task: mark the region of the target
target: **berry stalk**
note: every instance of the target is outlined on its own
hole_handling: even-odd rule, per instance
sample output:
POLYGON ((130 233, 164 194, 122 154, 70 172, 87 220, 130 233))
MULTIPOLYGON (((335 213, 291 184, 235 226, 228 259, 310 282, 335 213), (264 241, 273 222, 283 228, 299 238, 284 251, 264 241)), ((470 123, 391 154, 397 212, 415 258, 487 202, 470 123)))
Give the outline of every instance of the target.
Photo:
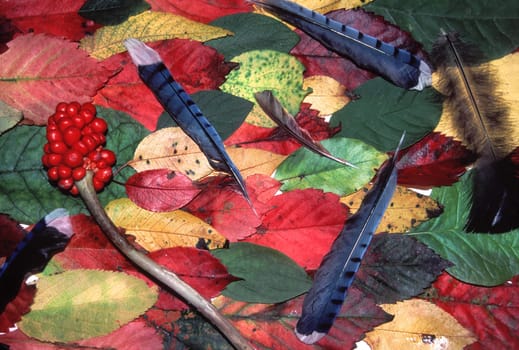
POLYGON ((107 215, 99 201, 93 183, 93 171, 87 171, 86 176, 82 179, 75 182, 80 195, 87 207, 98 224, 107 236, 118 249, 131 261, 147 273, 168 287, 200 312, 205 317, 217 327, 220 331, 236 349, 251 350, 255 349, 248 342, 224 316, 208 301, 204 298, 194 289, 183 281, 174 273, 153 261, 144 254, 135 249, 119 232, 115 225, 107 215))

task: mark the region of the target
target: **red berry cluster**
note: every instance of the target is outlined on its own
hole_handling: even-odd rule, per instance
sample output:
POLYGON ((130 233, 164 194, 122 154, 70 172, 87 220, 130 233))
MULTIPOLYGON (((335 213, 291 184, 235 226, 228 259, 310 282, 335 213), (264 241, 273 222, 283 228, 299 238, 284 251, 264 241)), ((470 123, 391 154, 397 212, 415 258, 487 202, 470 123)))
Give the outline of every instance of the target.
POLYGON ((43 165, 48 169, 47 173, 50 180, 56 182, 58 187, 75 195, 79 192, 74 182, 82 179, 88 170, 94 171, 93 184, 96 191, 101 191, 112 176, 112 167, 117 159, 112 151, 102 148, 106 141, 105 134, 107 130, 107 124, 105 120, 96 116, 96 108, 90 103, 80 104, 76 102, 66 103, 62 102, 57 105, 55 113, 49 117, 46 132, 47 142, 44 146, 44 154, 42 158, 43 165))

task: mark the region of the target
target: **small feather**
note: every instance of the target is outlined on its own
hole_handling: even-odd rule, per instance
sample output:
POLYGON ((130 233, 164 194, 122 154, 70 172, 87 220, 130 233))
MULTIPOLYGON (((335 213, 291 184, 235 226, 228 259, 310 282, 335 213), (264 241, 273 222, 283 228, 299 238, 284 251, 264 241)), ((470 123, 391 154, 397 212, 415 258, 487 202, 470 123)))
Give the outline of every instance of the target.
POLYGON ((431 69, 425 61, 407 51, 396 47, 325 16, 292 2, 284 0, 249 0, 254 4, 270 12, 281 19, 300 29, 332 51, 350 59, 358 66, 376 73, 397 86, 407 89, 421 90, 431 85, 432 78, 431 69))
POLYGON ((358 211, 347 220, 342 230, 332 245, 330 251, 323 259, 315 275, 312 287, 306 296, 303 305, 302 315, 297 324, 295 332, 298 338, 303 342, 311 344, 325 336, 331 328, 336 317, 339 312, 346 297, 348 289, 354 281, 355 275, 359 268, 364 255, 391 199, 395 190, 397 181, 397 171, 395 164, 404 134, 392 158, 379 172, 375 183, 372 188, 366 195, 358 211))
POLYGON ((442 33, 433 47, 431 57, 439 77, 438 88, 445 98, 444 105, 451 118, 451 122, 465 146, 478 155, 472 175, 473 184, 472 204, 465 230, 472 232, 489 232, 493 233, 506 232, 519 227, 519 184, 514 175, 514 168, 508 155, 516 146, 508 143, 512 139, 509 117, 509 108, 496 92, 496 79, 488 64, 483 63, 483 57, 477 48, 462 41, 457 33, 442 33))
POLYGON ((254 95, 256 100, 265 113, 278 125, 299 142, 312 151, 318 154, 335 161, 341 164, 357 168, 356 166, 342 159, 336 157, 329 153, 319 142, 314 140, 309 133, 298 125, 294 117, 286 111, 272 93, 271 91, 262 91, 264 92, 259 92, 254 95))
POLYGON ((0 270, 0 313, 4 310, 6 306, 11 300, 15 298, 25 277, 29 274, 43 271, 43 270, 53 255, 63 250, 68 242, 73 233, 71 222, 68 213, 65 209, 56 209, 39 221, 17 246, 14 251, 8 258, 0 270))
POLYGON ((182 87, 173 77, 160 58, 158 53, 137 39, 127 39, 124 43, 133 61, 138 68, 139 76, 153 93, 164 108, 180 127, 200 148, 214 169, 231 175, 239 186, 240 190, 250 206, 254 209, 246 188, 245 183, 238 169, 227 154, 222 141, 217 131, 182 87))

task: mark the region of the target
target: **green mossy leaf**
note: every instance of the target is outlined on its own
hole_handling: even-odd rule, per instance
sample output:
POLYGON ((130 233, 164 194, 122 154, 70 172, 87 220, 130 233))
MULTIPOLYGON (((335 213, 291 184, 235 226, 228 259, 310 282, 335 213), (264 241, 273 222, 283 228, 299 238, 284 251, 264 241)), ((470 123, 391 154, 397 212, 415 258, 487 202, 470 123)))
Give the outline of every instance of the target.
POLYGON ((393 85, 380 78, 376 78, 367 82, 354 91, 361 98, 349 103, 332 116, 331 122, 332 126, 342 125, 340 136, 360 139, 383 152, 393 151, 398 144, 404 130, 406 135, 402 149, 413 144, 432 131, 437 124, 441 115, 442 107, 441 103, 435 101, 436 94, 433 89, 427 89, 421 92, 404 90, 393 85))
POLYGON ((237 56, 248 51, 259 50, 273 50, 288 53, 299 42, 299 36, 285 25, 273 18, 253 13, 242 13, 221 17, 210 23, 211 25, 227 29, 235 34, 232 36, 216 39, 206 42, 206 44, 214 48, 228 60, 233 57, 237 56))
POLYGON ((222 261, 230 274, 241 279, 228 285, 222 294, 236 300, 257 303, 279 303, 305 293, 311 287, 311 280, 304 270, 287 256, 273 249, 249 243, 242 242, 231 244, 229 249, 221 249, 212 251, 213 255, 222 261))
POLYGON ((410 234, 428 246, 445 259, 455 264, 446 270, 452 275, 463 282, 486 286, 495 286, 503 283, 519 273, 519 229, 500 234, 474 233, 464 233, 464 227, 470 210, 472 181, 469 173, 462 178, 462 180, 452 186, 433 189, 431 197, 444 206, 444 213, 436 218, 428 221, 411 230, 410 234))
POLYGON ((157 289, 148 287, 145 281, 123 273, 92 270, 74 270, 51 276, 41 276, 38 282, 38 291, 30 312, 24 316, 19 326, 25 334, 30 337, 45 341, 60 342, 69 342, 108 334, 141 315, 156 302, 158 295, 157 289))
MULTIPOLYGON (((218 132, 223 141, 232 134, 243 122, 253 107, 253 103, 242 98, 216 90, 200 91, 190 96, 218 132)), ((178 126, 167 112, 163 112, 160 117, 157 124, 157 129, 169 127, 178 126)))
POLYGON ((232 61, 240 64, 239 68, 230 72, 225 83, 220 87, 222 91, 241 97, 256 104, 255 105, 252 112, 253 118, 248 118, 248 121, 256 125, 269 127, 275 125, 268 116, 266 116, 259 106, 255 102, 254 93, 266 90, 272 90, 274 94, 288 112, 294 115, 299 111, 300 105, 307 91, 303 90, 303 76, 304 66, 293 56, 280 52, 269 50, 253 50, 230 59, 232 61))
MULTIPOLYGON (((49 183, 46 172, 41 163, 41 158, 43 154, 43 146, 46 142, 45 127, 29 126, 19 126, 0 136, 0 149, 9 151, 0 152, 0 212, 8 214, 15 219, 25 223, 33 223, 57 207, 65 207, 72 215, 81 212, 88 213, 80 198, 62 192, 56 187, 49 183)), ((115 152, 117 159, 116 169, 133 158, 133 154, 139 141, 149 133, 145 128, 123 112, 97 107, 98 115, 104 118, 108 122, 107 148, 115 152)), ((113 183, 98 195, 103 205, 116 198, 126 197, 124 186, 113 183)), ((115 178, 123 183, 133 170, 126 169, 115 178)))
POLYGON ((355 192, 372 179, 376 171, 387 158, 386 154, 379 152, 373 147, 359 140, 339 137, 322 141, 321 144, 332 154, 353 164, 359 168, 348 167, 334 161, 318 155, 305 148, 301 148, 289 156, 277 169, 274 177, 283 182, 281 189, 286 191, 309 188, 321 189, 326 192, 332 192, 342 196, 355 192))
POLYGON ((484 53, 489 60, 501 57, 515 50, 519 45, 519 30, 517 30, 517 24, 519 20, 519 2, 515 0, 505 0, 498 3, 485 0, 464 0, 458 1, 440 0, 436 1, 424 0, 378 0, 365 5, 364 9, 380 14, 387 20, 410 32, 417 41, 422 43, 429 51, 439 35, 442 28, 445 32, 454 31, 461 33, 464 39, 477 45, 484 53))

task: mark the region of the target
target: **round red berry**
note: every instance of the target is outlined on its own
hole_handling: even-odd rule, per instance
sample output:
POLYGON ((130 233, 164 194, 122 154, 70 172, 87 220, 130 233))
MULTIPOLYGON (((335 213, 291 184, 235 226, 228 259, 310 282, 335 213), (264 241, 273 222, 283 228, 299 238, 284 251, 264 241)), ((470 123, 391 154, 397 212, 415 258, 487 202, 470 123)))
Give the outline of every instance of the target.
POLYGON ((47 153, 51 153, 50 146, 50 144, 48 143, 46 143, 43 148, 44 152, 44 153, 49 154, 47 153))
POLYGON ((87 103, 89 102, 85 103, 81 106, 81 111, 87 111, 91 113, 91 114, 95 116, 96 114, 96 110, 95 106, 91 103, 87 103))
POLYGON ((83 163, 83 156, 79 151, 72 149, 65 153, 63 160, 63 163, 68 166, 72 168, 80 167, 83 163))
POLYGON ((94 179, 97 179, 103 182, 104 183, 109 182, 112 176, 112 169, 109 167, 104 167, 106 168, 101 168, 97 170, 97 171, 94 175, 94 179))
POLYGON ((103 134, 107 131, 107 124, 105 120, 100 118, 94 118, 90 124, 90 126, 94 132, 95 132, 103 134))
POLYGON ((58 182, 58 187, 64 190, 69 190, 74 184, 74 180, 71 178, 67 178, 65 179, 60 179, 58 182))
POLYGON ((63 165, 59 165, 57 168, 59 178, 62 179, 70 178, 72 175, 72 171, 70 167, 63 165))
POLYGON ((90 136, 93 138, 96 143, 97 146, 99 146, 103 145, 106 141, 106 137, 102 134, 96 133, 92 133, 90 136))
POLYGON ((81 140, 72 145, 72 148, 76 150, 82 154, 83 155, 87 155, 89 151, 89 149, 87 145, 82 141, 81 140))
POLYGON ((58 167, 53 167, 48 169, 47 174, 50 180, 54 181, 58 181, 59 178, 58 167))
POLYGON ((69 191, 72 195, 77 196, 79 193, 79 191, 76 185, 74 184, 69 191))
POLYGON ((113 166, 115 163, 116 162, 116 158, 115 153, 110 150, 106 149, 104 149, 100 151, 100 158, 106 162, 108 166, 113 166))
POLYGON ((96 191, 101 191, 104 187, 104 182, 94 177, 92 181, 93 182, 93 186, 96 191))
POLYGON ((74 102, 69 103, 67 107, 66 112, 71 117, 78 114, 81 107, 81 106, 78 102, 74 101, 74 102))
POLYGON ((60 102, 56 107, 56 112, 64 112, 62 113, 66 112, 68 104, 64 102, 60 102))
POLYGON ((68 116, 66 113, 67 112, 63 112, 59 111, 61 112, 56 112, 54 115, 54 119, 56 123, 60 120, 68 116))
POLYGON ((97 144, 93 137, 89 135, 84 135, 81 140, 87 147, 89 151, 90 151, 94 150, 97 146, 97 144))
POLYGON ((78 167, 72 170, 72 178, 76 181, 83 179, 86 174, 86 169, 83 167, 78 167))
POLYGON ((49 167, 57 166, 61 164, 63 157, 61 154, 51 153, 49 154, 48 155, 47 162, 49 167))
POLYGON ((50 148, 51 152, 59 154, 62 154, 66 152, 68 148, 67 147, 65 143, 61 141, 57 141, 55 142, 51 142, 50 144, 50 148))
POLYGON ((80 129, 74 126, 69 127, 63 131, 63 140, 68 146, 72 146, 79 141, 80 141, 81 137, 81 133, 80 129))
POLYGON ((68 117, 63 117, 65 118, 61 118, 58 122, 58 127, 61 132, 62 132, 68 128, 69 127, 74 126, 74 124, 72 120, 72 118, 68 117))
POLYGON ((46 137, 49 142, 62 141, 62 135, 60 131, 56 130, 52 130, 48 128, 47 127, 46 137))

